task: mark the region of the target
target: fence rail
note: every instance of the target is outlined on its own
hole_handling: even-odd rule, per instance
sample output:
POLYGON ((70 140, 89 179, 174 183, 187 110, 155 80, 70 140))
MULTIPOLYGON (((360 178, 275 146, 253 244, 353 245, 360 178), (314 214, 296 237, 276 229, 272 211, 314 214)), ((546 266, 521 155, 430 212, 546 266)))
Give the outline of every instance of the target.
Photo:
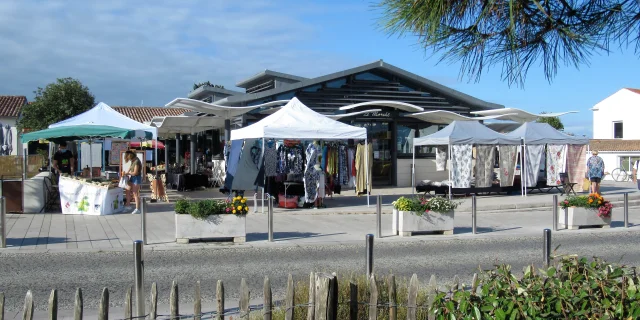
MULTIPOLYGON (((148 313, 138 317, 134 313, 133 285, 125 290, 124 311, 122 315, 109 315, 109 307, 112 298, 108 288, 103 288, 99 303, 97 320, 116 319, 128 320, 139 319, 251 319, 262 319, 266 320, 283 319, 287 320, 302 319, 312 320, 351 319, 364 319, 377 320, 383 310, 385 319, 398 320, 398 310, 406 309, 406 320, 417 320, 417 311, 429 309, 439 291, 435 275, 432 275, 425 288, 420 288, 417 274, 413 275, 407 286, 403 288, 406 293, 406 304, 399 303, 396 279, 393 274, 383 277, 384 281, 379 281, 374 273, 364 282, 351 279, 341 299, 339 295, 338 278, 335 273, 311 273, 309 278, 309 294, 304 296, 305 301, 300 301, 300 294, 296 303, 296 287, 293 277, 289 273, 284 300, 274 302, 270 279, 265 276, 262 295, 263 303, 259 305, 250 305, 250 294, 246 279, 241 278, 238 308, 225 308, 225 286, 221 280, 217 281, 216 290, 216 310, 203 311, 200 281, 196 282, 195 291, 193 295, 193 310, 182 312, 179 307, 179 287, 177 282, 173 281, 170 288, 169 314, 158 314, 158 289, 155 281, 151 286, 148 313), (426 304, 418 305, 418 292, 427 292, 426 304), (339 317, 339 307, 344 315, 339 317), (369 298, 362 299, 367 293, 369 298), (385 291, 384 299, 381 291, 385 291)), ((58 319, 58 291, 53 288, 48 299, 47 319, 58 319)), ((75 295, 73 318, 77 320, 84 319, 83 289, 77 288, 75 295)), ((34 316, 34 302, 36 298, 29 290, 25 296, 22 319, 31 320, 34 316)), ((447 292, 451 293, 460 290, 477 291, 478 277, 474 275, 472 285, 466 289, 462 287, 458 276, 454 277, 452 285, 447 287, 447 292)), ((0 320, 4 320, 5 296, 0 291, 0 320)))

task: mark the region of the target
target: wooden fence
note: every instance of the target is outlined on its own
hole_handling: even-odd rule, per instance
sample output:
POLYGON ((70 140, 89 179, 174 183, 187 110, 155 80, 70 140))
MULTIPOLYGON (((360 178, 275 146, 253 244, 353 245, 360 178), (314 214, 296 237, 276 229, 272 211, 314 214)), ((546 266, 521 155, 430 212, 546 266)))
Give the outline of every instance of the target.
MULTIPOLYGON (((109 316, 110 297, 108 287, 102 290, 97 319, 101 320, 114 319, 124 319, 128 320, 139 319, 245 319, 250 320, 259 319, 270 320, 283 319, 287 320, 302 319, 310 320, 361 319, 378 320, 381 312, 384 311, 383 319, 395 320, 399 319, 399 310, 403 309, 403 319, 411 320, 422 319, 433 319, 434 315, 428 312, 436 296, 439 292, 436 277, 432 275, 426 287, 420 288, 417 275, 413 275, 406 289, 406 304, 398 303, 398 293, 394 274, 387 276, 384 282, 388 288, 381 287, 374 274, 365 281, 369 298, 365 301, 359 301, 359 286, 357 281, 349 281, 348 291, 342 293, 348 298, 339 302, 338 277, 334 274, 312 272, 309 279, 308 300, 303 303, 295 303, 296 292, 292 275, 288 277, 285 299, 277 305, 273 301, 270 279, 265 277, 263 291, 263 305, 250 305, 250 294, 246 279, 241 279, 239 308, 225 309, 225 291, 223 282, 218 280, 216 290, 216 311, 202 312, 202 305, 200 281, 196 283, 193 308, 193 312, 181 313, 179 307, 179 294, 178 285, 175 281, 171 284, 169 303, 169 315, 158 314, 158 301, 157 286, 155 282, 151 286, 149 310, 146 315, 139 317, 134 315, 132 286, 125 293, 124 314, 116 316, 109 316), (426 303, 421 305, 417 302, 419 291, 426 294, 426 303), (389 301, 382 301, 380 294, 383 289, 389 301), (342 311, 339 316, 339 305, 342 311), (420 309, 421 316, 417 317, 420 309)), ((47 318, 53 320, 58 319, 58 292, 54 288, 49 296, 47 318)), ((34 298, 31 291, 27 291, 23 311, 23 320, 32 320, 34 313, 34 298)), ((474 274, 470 288, 461 288, 459 277, 455 276, 452 284, 447 289, 448 293, 460 290, 470 290, 477 293, 478 276, 474 274)), ((83 299, 82 290, 78 288, 75 295, 74 320, 83 320, 83 299)), ((0 292, 0 320, 4 320, 4 309, 5 299, 4 294, 0 292)))

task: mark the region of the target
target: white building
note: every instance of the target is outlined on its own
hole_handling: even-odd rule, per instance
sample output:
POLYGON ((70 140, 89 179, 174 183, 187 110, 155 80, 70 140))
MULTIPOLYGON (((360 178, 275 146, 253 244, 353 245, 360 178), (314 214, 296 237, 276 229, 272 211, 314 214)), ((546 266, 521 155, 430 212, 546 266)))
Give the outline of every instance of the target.
POLYGON ((23 106, 27 104, 27 100, 25 96, 0 96, 0 155, 21 155, 22 151, 20 137, 17 131, 17 121, 22 110, 23 106))
MULTIPOLYGON (((617 168, 623 168, 630 173, 631 166, 636 160, 640 160, 640 125, 637 123, 640 118, 640 89, 625 88, 620 90, 598 103, 591 109, 593 112, 593 138, 590 142, 590 150, 597 150, 605 163, 605 172, 611 173, 617 168)), ((607 175, 604 179, 611 180, 611 175, 607 175)))

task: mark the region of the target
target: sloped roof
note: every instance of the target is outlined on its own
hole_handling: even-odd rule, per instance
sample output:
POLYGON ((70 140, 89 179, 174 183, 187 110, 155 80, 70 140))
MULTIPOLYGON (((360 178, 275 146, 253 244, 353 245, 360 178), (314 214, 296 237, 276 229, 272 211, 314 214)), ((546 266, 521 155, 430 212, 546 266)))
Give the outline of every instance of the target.
POLYGON ((640 94, 640 89, 628 88, 624 88, 635 93, 640 94))
POLYGON ((590 150, 594 150, 604 152, 610 151, 617 152, 621 152, 640 151, 640 140, 633 140, 611 139, 591 139, 589 143, 590 150))
POLYGON ((24 96, 0 96, 0 117, 18 117, 21 111, 23 106, 27 104, 27 98, 24 96))
POLYGON ((185 109, 180 108, 158 107, 130 106, 113 106, 112 109, 138 122, 144 123, 149 122, 155 117, 176 116, 182 115, 186 112, 190 111, 185 109))

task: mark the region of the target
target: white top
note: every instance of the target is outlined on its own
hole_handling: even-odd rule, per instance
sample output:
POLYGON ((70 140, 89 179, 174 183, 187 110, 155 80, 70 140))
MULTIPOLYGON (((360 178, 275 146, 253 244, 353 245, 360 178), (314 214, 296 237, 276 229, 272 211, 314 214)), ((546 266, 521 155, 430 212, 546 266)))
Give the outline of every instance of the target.
POLYGON ((639 165, 638 167, 639 162, 640 161, 636 160, 633 165, 634 166, 632 166, 635 171, 636 169, 636 176, 639 180, 640 178, 640 174, 639 165))

